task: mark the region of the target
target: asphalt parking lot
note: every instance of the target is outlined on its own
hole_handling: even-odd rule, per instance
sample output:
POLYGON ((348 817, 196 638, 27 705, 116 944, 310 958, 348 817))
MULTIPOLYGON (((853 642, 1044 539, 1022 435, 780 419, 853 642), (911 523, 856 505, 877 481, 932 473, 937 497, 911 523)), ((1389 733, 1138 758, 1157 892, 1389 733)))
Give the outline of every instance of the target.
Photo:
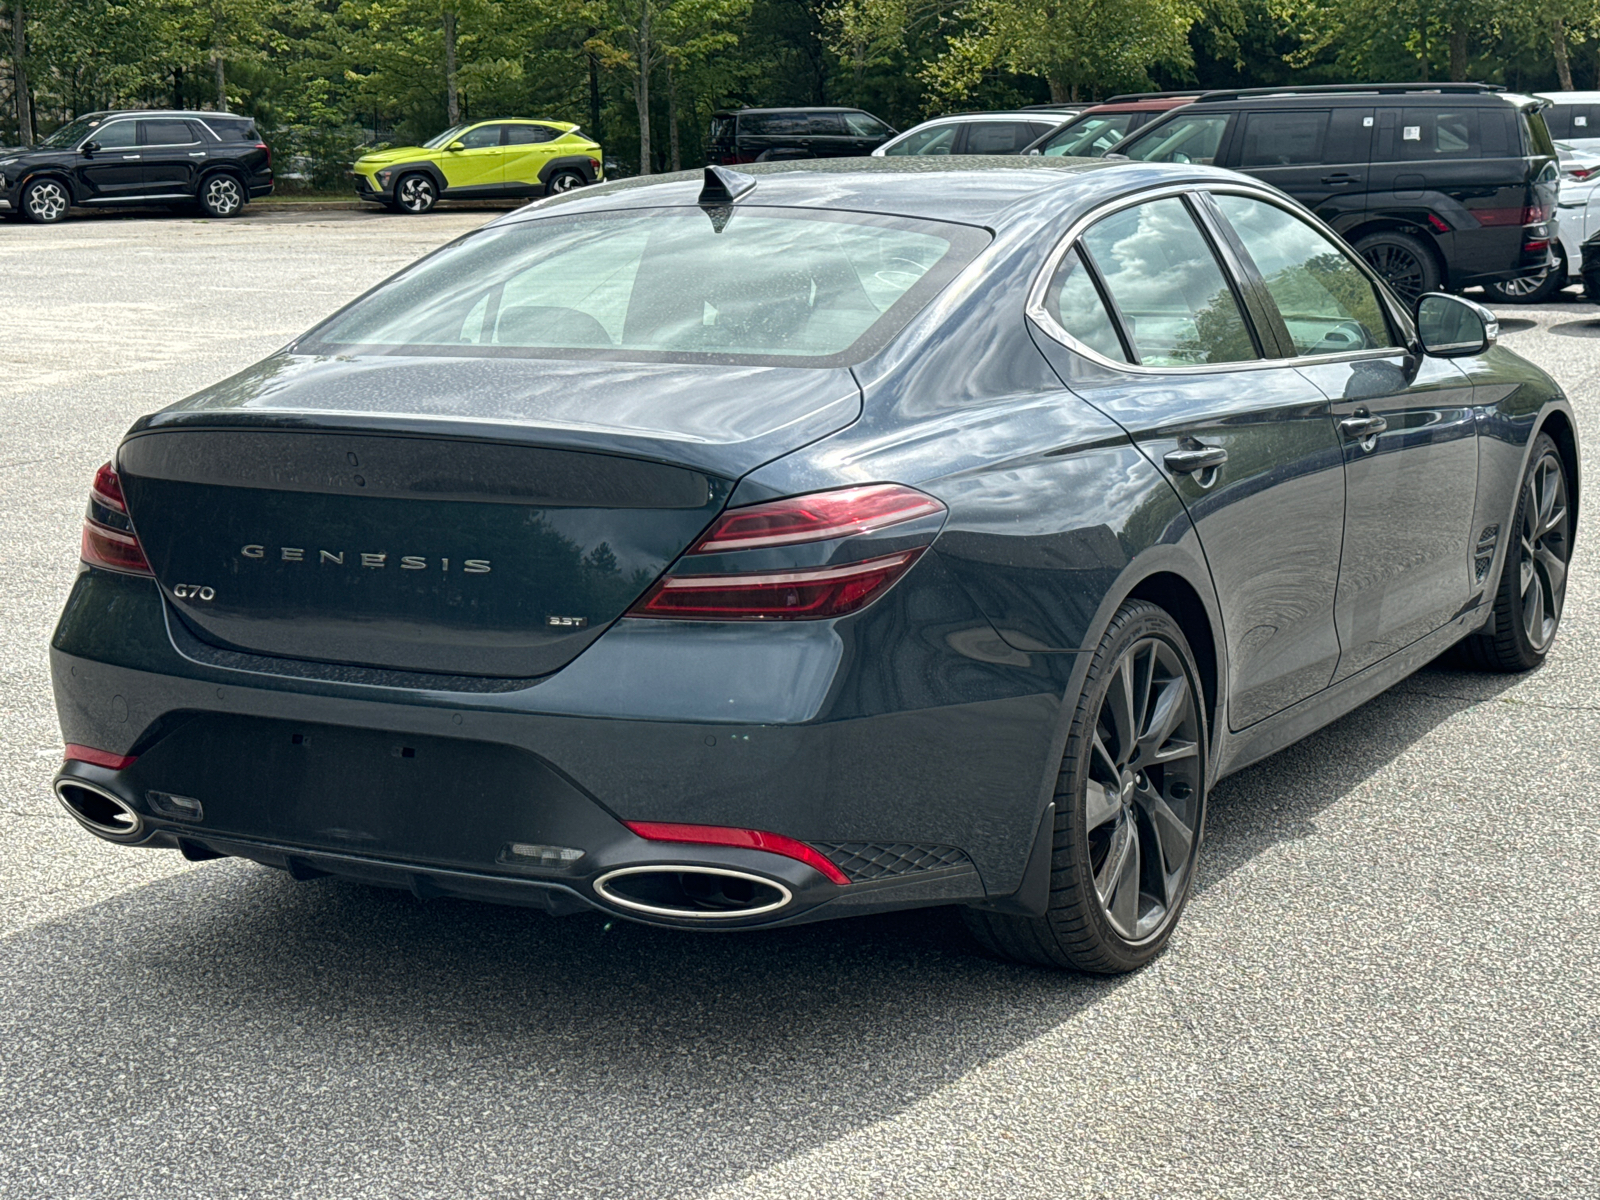
MULTIPOLYGON (((1546 666, 1526 677, 1480 676, 1435 665, 1308 740, 1217 787, 1194 897, 1170 950, 1137 976, 1111 981, 1046 973, 985 959, 945 910, 752 935, 695 936, 314 882, 227 860, 192 866, 173 853, 121 849, 92 840, 60 812, 47 787, 61 753, 44 650, 73 573, 89 478, 134 418, 246 365, 400 266, 494 214, 443 211, 427 218, 315 212, 225 223, 166 216, 0 227, 0 787, 0 1196, 101 1197, 904 1197, 1584 1197, 1600 1187, 1600 645, 1594 505, 1584 508, 1561 636, 1546 666)), ((1585 422, 1587 473, 1600 479, 1600 306, 1568 303, 1504 310, 1504 342, 1555 374, 1585 422)))

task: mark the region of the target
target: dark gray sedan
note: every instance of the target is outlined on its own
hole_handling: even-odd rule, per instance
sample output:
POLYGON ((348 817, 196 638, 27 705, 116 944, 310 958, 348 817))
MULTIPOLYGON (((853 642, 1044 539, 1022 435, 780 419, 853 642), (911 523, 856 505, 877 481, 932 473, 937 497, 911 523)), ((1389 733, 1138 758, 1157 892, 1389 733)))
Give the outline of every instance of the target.
POLYGON ((440 894, 704 929, 747 929, 909 907, 959 904, 986 946, 1026 961, 1109 973, 1139 967, 1170 938, 1190 888, 1210 786, 1352 709, 1451 647, 1488 670, 1530 670, 1543 660, 1559 626, 1579 492, 1575 419, 1557 384, 1496 342, 1493 315, 1455 296, 1429 295, 1411 312, 1330 231, 1274 189, 1210 167, 973 158, 777 165, 609 184, 531 205, 424 258, 256 366, 136 423, 92 484, 80 572, 51 646, 67 755, 55 788, 67 811, 100 838, 440 894))

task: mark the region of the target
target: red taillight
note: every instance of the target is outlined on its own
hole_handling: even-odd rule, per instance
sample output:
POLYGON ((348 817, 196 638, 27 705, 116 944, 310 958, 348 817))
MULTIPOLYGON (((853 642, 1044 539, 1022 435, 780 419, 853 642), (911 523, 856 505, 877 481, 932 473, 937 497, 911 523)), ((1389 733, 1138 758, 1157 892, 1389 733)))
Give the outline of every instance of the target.
POLYGON ((127 756, 76 744, 68 744, 65 748, 64 761, 79 761, 113 770, 124 770, 136 761, 136 756, 127 756))
POLYGON ((811 846, 784 835, 748 829, 703 825, 653 822, 624 822, 630 830, 640 837, 652 841, 736 847, 762 850, 799 861, 818 871, 835 884, 848 885, 850 880, 838 867, 811 846))
POLYGON ((826 540, 877 531, 896 524, 945 512, 944 505, 932 497, 903 485, 879 484, 816 493, 726 511, 689 553, 700 554, 751 549, 826 540))
POLYGON ((686 559, 709 554, 729 555, 881 534, 901 539, 895 552, 844 563, 789 568, 761 556, 759 570, 712 574, 669 574, 661 579, 629 610, 629 616, 707 620, 799 620, 838 617, 861 609, 878 597, 913 565, 927 545, 906 546, 908 540, 932 541, 938 526, 931 523, 916 531, 896 529, 925 518, 942 517, 947 508, 937 499, 903 485, 875 484, 815 493, 725 511, 685 553, 686 559))
POLYGON ((83 525, 80 547, 81 560, 93 566, 129 573, 151 575, 152 571, 136 535, 132 530, 119 478, 109 462, 99 468, 92 484, 89 511, 83 525))
POLYGON ((122 491, 119 477, 108 461, 97 470, 92 486, 95 496, 103 506, 126 515, 126 503, 122 491))
POLYGON ((1471 210, 1473 216, 1481 226, 1493 227, 1536 224, 1548 220, 1552 211, 1550 207, 1541 205, 1514 208, 1496 209, 1479 209, 1471 210))
POLYGON ((658 581, 629 611, 630 616, 709 620, 775 620, 820 619, 842 616, 866 606, 904 574, 922 553, 922 546, 895 554, 840 566, 736 575, 668 576, 658 581))
POLYGON ((1574 166, 1565 169, 1563 173, 1566 177, 1578 181, 1584 181, 1595 173, 1594 169, 1574 166))
POLYGON ((270 170, 272 158, 272 154, 270 146, 263 142, 258 142, 255 147, 265 151, 267 156, 266 160, 265 167, 270 170))

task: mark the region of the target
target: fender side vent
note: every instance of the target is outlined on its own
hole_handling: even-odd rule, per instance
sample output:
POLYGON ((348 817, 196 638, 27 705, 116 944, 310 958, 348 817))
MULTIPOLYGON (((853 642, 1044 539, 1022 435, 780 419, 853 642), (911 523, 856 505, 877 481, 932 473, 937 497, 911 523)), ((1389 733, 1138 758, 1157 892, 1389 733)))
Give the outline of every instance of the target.
POLYGON ((1482 583, 1492 564, 1497 546, 1500 529, 1499 524, 1486 527, 1481 533, 1474 550, 1474 578, 1476 583, 1482 583))
POLYGON ((909 875, 932 870, 970 865, 970 860, 964 851, 951 846, 871 843, 813 843, 821 852, 855 883, 909 875))

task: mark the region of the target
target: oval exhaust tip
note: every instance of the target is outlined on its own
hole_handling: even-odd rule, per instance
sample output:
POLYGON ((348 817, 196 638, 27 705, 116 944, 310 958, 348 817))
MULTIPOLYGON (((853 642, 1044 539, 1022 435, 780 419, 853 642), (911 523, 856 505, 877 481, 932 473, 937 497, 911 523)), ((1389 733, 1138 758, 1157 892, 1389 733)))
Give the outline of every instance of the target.
POLYGON ((125 802, 107 790, 78 779, 62 779, 55 782, 54 790, 58 800, 73 818, 99 836, 115 841, 128 841, 137 838, 144 830, 143 818, 125 802))
POLYGON ((776 880, 727 868, 648 865, 619 868, 599 877, 592 886, 599 897, 620 908, 645 914, 695 920, 735 919, 776 912, 792 902, 792 891, 776 880))

